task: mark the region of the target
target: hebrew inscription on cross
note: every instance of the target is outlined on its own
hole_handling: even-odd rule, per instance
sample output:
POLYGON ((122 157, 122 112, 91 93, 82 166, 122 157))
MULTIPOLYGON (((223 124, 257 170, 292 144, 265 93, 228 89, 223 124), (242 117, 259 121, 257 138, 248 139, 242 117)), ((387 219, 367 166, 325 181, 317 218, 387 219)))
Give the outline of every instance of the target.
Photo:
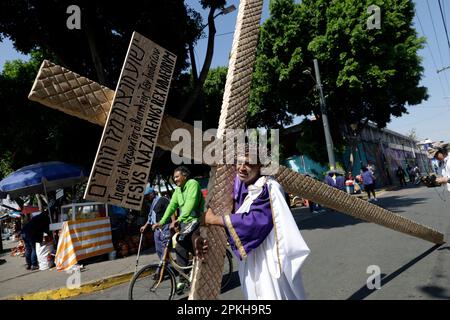
MULTIPOLYGON (((152 132, 156 145, 165 150, 172 151, 177 142, 171 141, 171 133, 178 128, 184 128, 194 135, 194 127, 167 115, 162 115, 168 88, 167 84, 159 89, 165 94, 159 98, 159 104, 145 99, 153 92, 150 86, 147 93, 138 93, 130 99, 128 105, 141 104, 142 108, 136 107, 136 114, 127 117, 128 121, 115 124, 115 114, 120 118, 123 113, 112 111, 119 98, 128 97, 122 90, 138 91, 143 78, 133 81, 124 77, 123 70, 116 92, 49 61, 44 61, 28 98, 44 105, 102 126, 106 125, 93 170, 106 162, 106 167, 115 176, 102 182, 102 187, 92 187, 100 181, 100 175, 91 174, 90 181, 92 194, 86 193, 89 198, 121 205, 132 208, 140 208, 143 183, 135 182, 136 192, 127 197, 118 192, 117 199, 113 199, 120 178, 119 165, 111 160, 101 159, 101 152, 107 153, 108 142, 113 144, 114 152, 109 150, 115 161, 126 160, 126 152, 139 143, 131 139, 119 143, 115 134, 111 132, 111 139, 106 139, 105 133, 110 125, 130 134, 152 132), (132 119, 137 117, 140 109, 143 119, 157 113, 161 115, 159 124, 156 116, 151 124, 142 122, 138 132, 132 119), (101 190, 113 190, 109 197, 101 190), (123 79, 125 88, 120 88, 123 79)), ((219 124, 217 138, 224 139, 224 129, 237 129, 245 127, 245 120, 263 0, 242 0, 240 3, 219 124)), ((359 199, 280 165, 278 172, 274 176, 287 192, 306 198, 338 211, 366 221, 375 223, 406 234, 438 244, 444 243, 443 234, 435 230, 360 199, 359 199)), ((209 240, 209 251, 204 262, 195 264, 194 279, 189 299, 215 299, 219 296, 226 241, 223 228, 210 226, 202 228, 209 240)), ((233 165, 218 165, 212 167, 207 202, 218 214, 230 214, 232 206, 232 185, 235 173, 233 165)), ((136 167, 143 173, 142 178, 148 178, 155 145, 149 144, 144 153, 148 155, 148 163, 124 165, 131 174, 136 167)), ((147 49, 143 48, 145 55, 151 59, 154 48, 158 47, 161 52, 167 51, 139 35, 144 42, 151 44, 147 49)), ((153 76, 157 79, 164 78, 175 58, 167 52, 166 70, 153 76)), ((199 152, 192 152, 195 161, 203 161, 195 157, 199 152)), ((135 60, 138 56, 137 51, 131 55, 135 60)), ((161 54, 158 66, 162 66, 161 54)))

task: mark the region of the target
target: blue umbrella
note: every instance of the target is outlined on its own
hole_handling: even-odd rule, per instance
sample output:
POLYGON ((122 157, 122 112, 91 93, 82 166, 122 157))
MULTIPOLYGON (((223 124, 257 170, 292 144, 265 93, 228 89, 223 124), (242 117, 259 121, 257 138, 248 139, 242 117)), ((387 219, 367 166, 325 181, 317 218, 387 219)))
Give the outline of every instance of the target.
POLYGON ((53 161, 55 162, 44 162, 26 166, 12 173, 2 180, 0 182, 0 193, 9 194, 11 198, 15 198, 21 196, 37 194, 45 194, 49 191, 52 191, 61 188, 72 186, 75 184, 86 180, 88 176, 88 172, 81 167, 61 162, 53 161))

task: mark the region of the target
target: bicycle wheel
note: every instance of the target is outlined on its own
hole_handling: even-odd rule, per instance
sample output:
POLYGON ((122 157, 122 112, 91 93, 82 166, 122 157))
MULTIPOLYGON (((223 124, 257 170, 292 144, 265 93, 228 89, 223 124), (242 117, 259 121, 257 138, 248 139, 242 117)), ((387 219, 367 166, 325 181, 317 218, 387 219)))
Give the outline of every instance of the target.
POLYGON ((166 266, 164 271, 164 275, 161 281, 159 281, 159 273, 156 272, 160 264, 153 264, 144 267, 136 273, 132 279, 129 287, 128 298, 130 300, 170 300, 173 298, 175 291, 175 277, 171 269, 166 266))
POLYGON ((221 286, 221 290, 225 289, 228 285, 230 283, 231 277, 233 270, 233 259, 232 254, 227 248, 226 253, 225 260, 221 286))

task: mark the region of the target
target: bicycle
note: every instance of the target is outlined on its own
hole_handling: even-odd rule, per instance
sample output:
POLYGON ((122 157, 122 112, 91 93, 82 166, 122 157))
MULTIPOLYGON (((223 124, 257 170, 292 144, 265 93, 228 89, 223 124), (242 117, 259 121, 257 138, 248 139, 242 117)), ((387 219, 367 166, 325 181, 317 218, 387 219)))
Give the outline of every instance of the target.
MULTIPOLYGON (((129 285, 128 296, 128 300, 172 300, 176 294, 176 280, 177 274, 182 276, 187 282, 187 286, 181 294, 177 292, 178 296, 189 290, 192 282, 192 268, 193 270, 192 258, 186 267, 179 266, 174 259, 172 250, 173 244, 172 236, 171 236, 164 250, 163 257, 160 262, 147 265, 141 268, 133 277, 129 285)), ((222 280, 221 289, 226 288, 230 281, 233 270, 232 255, 231 251, 227 247, 225 257, 224 270, 222 280)))

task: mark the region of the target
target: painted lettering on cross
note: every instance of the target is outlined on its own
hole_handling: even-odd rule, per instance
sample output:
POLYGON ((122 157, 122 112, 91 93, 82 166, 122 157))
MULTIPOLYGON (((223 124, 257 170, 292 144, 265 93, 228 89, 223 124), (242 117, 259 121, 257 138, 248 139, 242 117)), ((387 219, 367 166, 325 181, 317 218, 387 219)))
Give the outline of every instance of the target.
POLYGON ((121 73, 112 104, 103 133, 84 197, 85 199, 105 202, 132 209, 139 210, 142 204, 145 186, 148 181, 151 165, 169 91, 172 76, 176 60, 176 56, 138 33, 134 32, 121 73))

